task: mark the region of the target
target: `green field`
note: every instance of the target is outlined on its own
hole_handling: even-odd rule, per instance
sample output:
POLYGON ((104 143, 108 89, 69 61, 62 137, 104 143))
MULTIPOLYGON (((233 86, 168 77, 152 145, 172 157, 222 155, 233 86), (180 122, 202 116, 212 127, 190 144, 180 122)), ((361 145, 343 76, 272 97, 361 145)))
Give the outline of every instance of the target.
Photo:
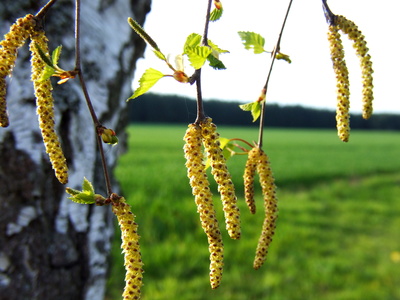
MULTIPOLYGON (((242 176, 245 156, 236 156, 227 163, 236 187, 241 212, 242 236, 240 241, 230 240, 224 231, 225 263, 222 285, 217 289, 211 290, 208 277, 209 257, 207 239, 201 227, 184 166, 183 136, 187 126, 135 125, 128 128, 129 151, 121 157, 116 172, 125 196, 132 205, 139 227, 140 240, 145 271, 141 299, 189 299, 241 300, 254 299, 333 299, 400 299, 400 132, 352 131, 349 144, 338 140, 335 130, 290 130, 266 129, 264 147, 269 156, 278 187, 279 215, 276 233, 266 262, 262 268, 256 271, 251 268, 263 219, 262 198, 258 192, 258 213, 252 216, 244 205, 242 176)), ((113 248, 112 268, 108 285, 108 299, 121 299, 124 271, 118 229, 113 248)), ((222 137, 256 140, 258 129, 224 127, 217 128, 222 137)), ((218 211, 222 211, 215 184, 211 184, 218 211)), ((224 229, 222 213, 219 213, 220 227, 224 229)))

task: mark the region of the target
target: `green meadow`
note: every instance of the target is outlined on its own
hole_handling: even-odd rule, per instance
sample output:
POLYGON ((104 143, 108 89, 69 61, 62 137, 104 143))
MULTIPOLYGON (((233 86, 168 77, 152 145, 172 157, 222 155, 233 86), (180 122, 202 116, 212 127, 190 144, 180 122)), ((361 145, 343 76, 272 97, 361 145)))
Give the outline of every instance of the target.
MULTIPOLYGON (((265 264, 257 271, 251 268, 263 220, 262 196, 257 185, 257 214, 251 215, 244 202, 242 176, 246 157, 237 155, 227 162, 234 181, 241 211, 242 240, 231 240, 226 233, 221 205, 215 183, 210 179, 225 245, 223 278, 220 288, 212 290, 209 283, 209 257, 207 239, 201 227, 186 173, 182 139, 187 127, 183 125, 133 125, 128 128, 128 150, 120 159, 115 174, 121 185, 122 193, 132 206, 139 228, 141 249, 145 272, 141 299, 228 300, 245 300, 258 299, 279 300, 312 299, 337 300, 400 299, 400 132, 374 131, 352 131, 349 144, 339 141, 335 130, 266 129, 264 137, 264 149, 269 156, 278 188, 279 214, 276 232, 265 264)), ((107 299, 121 299, 124 282, 123 258, 121 254, 119 231, 117 227, 112 252, 112 267, 107 289, 107 299)), ((222 137, 244 139, 250 141, 257 140, 257 128, 227 127, 219 126, 218 131, 222 137)))

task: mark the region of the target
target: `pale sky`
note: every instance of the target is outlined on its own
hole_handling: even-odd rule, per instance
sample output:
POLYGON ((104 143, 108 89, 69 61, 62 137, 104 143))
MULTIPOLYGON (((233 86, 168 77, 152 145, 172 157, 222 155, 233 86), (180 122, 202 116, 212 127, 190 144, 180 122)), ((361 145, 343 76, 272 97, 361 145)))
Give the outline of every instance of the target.
MULTIPOLYGON (((222 0, 224 11, 222 18, 218 21, 210 24, 209 39, 221 48, 231 52, 220 56, 228 70, 214 70, 208 66, 203 67, 202 76, 203 97, 207 99, 233 100, 245 103, 255 101, 258 97, 266 79, 270 61, 269 53, 255 54, 251 51, 245 50, 237 33, 239 31, 251 31, 261 34, 266 40, 265 49, 273 51, 289 1, 279 1, 253 0, 240 1, 222 0)), ((283 105, 292 105, 299 104, 310 107, 336 109, 335 79, 330 58, 327 36, 328 25, 325 20, 320 0, 294 0, 292 6, 281 42, 281 52, 290 55, 292 64, 276 60, 269 84, 267 95, 267 102, 283 105)), ((400 0, 331 0, 327 2, 334 13, 342 15, 356 23, 365 36, 372 58, 374 73, 374 112, 400 112, 400 62, 399 58, 400 46, 398 15, 400 8, 400 0)), ((147 18, 144 28, 156 42, 164 54, 171 54, 172 58, 181 52, 187 36, 192 33, 203 33, 206 4, 208 0, 153 0, 152 9, 147 18)), ((350 103, 350 111, 358 114, 361 110, 361 76, 358 59, 346 36, 342 34, 346 55, 346 61, 349 69, 351 90, 350 103)), ((171 78, 163 78, 149 91, 164 94, 175 94, 195 98, 196 91, 194 86, 179 83, 171 78)), ((138 80, 146 69, 154 68, 166 74, 172 74, 165 64, 152 53, 151 47, 147 47, 145 58, 138 61, 138 66, 133 83, 134 88, 138 86, 138 80)), ((188 75, 193 74, 188 62, 184 67, 188 75)))

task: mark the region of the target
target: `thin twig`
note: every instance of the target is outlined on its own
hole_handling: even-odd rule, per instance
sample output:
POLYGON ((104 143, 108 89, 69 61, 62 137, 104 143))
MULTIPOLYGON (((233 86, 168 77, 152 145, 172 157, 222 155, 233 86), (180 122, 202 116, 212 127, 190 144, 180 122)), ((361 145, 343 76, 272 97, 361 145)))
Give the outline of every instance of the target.
MULTIPOLYGON (((202 93, 201 86, 201 68, 197 70, 196 70, 193 76, 192 77, 196 81, 197 97, 197 117, 195 123, 197 124, 203 120, 204 120, 206 116, 205 113, 203 103, 202 93)), ((204 31, 202 39, 202 45, 204 46, 208 46, 208 33, 210 14, 212 2, 212 0, 209 0, 208 3, 206 15, 206 20, 204 28, 204 31)))
MULTIPOLYGON (((276 53, 280 51, 280 45, 282 36, 286 23, 288 16, 293 0, 290 0, 284 20, 279 35, 277 42, 274 49, 272 53, 272 57, 270 66, 268 74, 264 88, 265 91, 268 91, 268 86, 272 71, 273 67, 276 57, 276 53)), ((262 148, 263 138, 263 133, 265 109, 265 101, 262 101, 261 115, 260 120, 259 135, 258 144, 259 148, 262 148)))
POLYGON ((228 141, 240 141, 246 144, 252 148, 253 146, 252 144, 247 141, 240 138, 233 138, 228 141))
POLYGON ((206 15, 206 20, 204 28, 203 36, 202 41, 202 45, 204 46, 208 46, 208 32, 210 20, 210 16, 211 10, 212 0, 209 0, 208 3, 206 15))
POLYGON ((332 13, 332 12, 329 7, 327 3, 327 0, 322 0, 322 4, 325 16, 327 23, 331 26, 335 25, 336 21, 336 15, 332 13))
POLYGON ((197 101, 197 117, 195 123, 198 124, 203 120, 206 118, 205 112, 204 110, 202 94, 201 81, 201 68, 195 71, 196 81, 197 101))
POLYGON ((84 78, 81 68, 80 40, 80 12, 81 4, 80 0, 76 0, 75 17, 75 52, 76 50, 75 59, 75 70, 78 74, 81 87, 92 119, 95 127, 96 134, 96 138, 99 149, 106 185, 108 195, 112 195, 112 187, 110 178, 105 158, 102 140, 100 136, 99 129, 103 127, 101 123, 100 123, 96 114, 89 95, 84 78))
POLYGON ((96 127, 102 126, 100 122, 99 122, 91 101, 90 98, 82 72, 81 67, 80 34, 80 0, 76 0, 75 21, 75 49, 76 53, 75 54, 75 71, 78 73, 82 90, 84 94, 87 104, 89 110, 94 123, 96 127))
POLYGON ((40 18, 39 19, 44 17, 49 9, 58 1, 56 0, 50 0, 46 5, 41 8, 39 12, 35 15, 36 18, 40 18))

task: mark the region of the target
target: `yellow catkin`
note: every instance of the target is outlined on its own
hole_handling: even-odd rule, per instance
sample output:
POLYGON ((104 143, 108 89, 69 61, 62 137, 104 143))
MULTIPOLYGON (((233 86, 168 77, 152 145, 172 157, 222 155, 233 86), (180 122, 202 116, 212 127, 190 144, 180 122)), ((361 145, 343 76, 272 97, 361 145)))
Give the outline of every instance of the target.
POLYGON ((278 211, 277 204, 276 187, 275 182, 270 165, 269 159, 265 152, 257 147, 256 150, 258 152, 257 173, 258 173, 264 199, 265 216, 260 237, 257 245, 256 254, 253 265, 254 269, 259 269, 263 264, 265 262, 269 246, 272 241, 272 238, 275 232, 278 211))
POLYGON ((208 159, 209 159, 211 167, 211 172, 218 185, 218 190, 221 196, 226 224, 226 228, 230 237, 233 239, 239 239, 241 234, 240 221, 240 213, 237 204, 237 198, 235 194, 235 191, 231 176, 227 168, 226 161, 222 153, 222 149, 220 148, 219 135, 216 131, 216 125, 213 123, 211 118, 207 118, 199 124, 202 130, 202 136, 203 144, 206 150, 208 159))
POLYGON ((7 112, 6 95, 6 82, 5 77, 0 77, 0 125, 1 127, 5 127, 9 126, 9 120, 7 112))
POLYGON ((34 16, 29 14, 22 18, 17 19, 17 20, 11 27, 9 33, 5 34, 4 38, 0 43, 0 73, 1 77, 5 76, 10 75, 15 64, 18 49, 24 44, 26 40, 29 36, 31 29, 35 24, 34 16))
POLYGON ((339 138, 346 143, 349 139, 350 131, 350 116, 349 112, 350 104, 349 75, 347 67, 345 61, 344 56, 344 52, 340 34, 337 26, 329 26, 328 39, 330 46, 331 57, 334 71, 336 76, 337 86, 337 103, 336 118, 338 134, 339 138))
POLYGON ((35 43, 39 46, 44 53, 48 54, 48 50, 47 39, 43 31, 32 31, 31 40, 29 47, 31 52, 32 78, 34 86, 37 108, 37 112, 39 119, 39 123, 45 147, 48 154, 57 178, 62 184, 66 184, 68 181, 68 170, 66 160, 62 150, 60 142, 54 128, 55 127, 54 114, 54 100, 52 94, 52 86, 50 80, 40 81, 41 75, 46 65, 40 56, 35 43))
POLYGON ((29 36, 30 31, 32 27, 35 23, 33 15, 26 15, 25 17, 17 19, 17 21, 10 27, 10 31, 4 35, 4 39, 0 43, 0 127, 6 127, 9 125, 9 121, 7 113, 6 92, 6 82, 5 78, 11 74, 14 67, 17 56, 17 51, 24 43, 29 36))
POLYGON ((140 237, 138 233, 138 225, 135 221, 135 216, 131 211, 130 206, 122 196, 117 202, 113 202, 112 209, 118 220, 121 231, 121 236, 122 242, 121 246, 124 257, 124 263, 126 271, 125 280, 125 286, 123 294, 123 299, 126 300, 140 299, 141 292, 141 288, 143 284, 143 264, 141 256, 139 241, 140 237))
POLYGON ((254 182, 257 165, 258 151, 256 147, 251 149, 248 153, 248 158, 246 162, 244 174, 243 176, 244 180, 244 184, 245 200, 247 205, 249 209, 252 214, 255 214, 256 210, 256 208, 254 196, 254 182))
POLYGON ((192 192, 195 197, 195 202, 197 206, 197 210, 199 214, 202 227, 208 238, 210 257, 210 283, 212 288, 214 289, 218 287, 222 278, 223 266, 223 245, 222 238, 212 199, 212 194, 210 190, 202 154, 202 139, 200 127, 194 124, 190 124, 184 137, 185 144, 184 146, 184 150, 186 161, 187 175, 190 181, 192 192))
POLYGON ((374 97, 373 94, 373 76, 372 78, 373 71, 371 57, 368 53, 369 50, 364 36, 357 26, 354 22, 347 19, 343 16, 339 15, 336 18, 336 22, 337 26, 343 33, 347 34, 348 38, 353 41, 353 47, 355 48, 357 56, 359 57, 361 70, 362 74, 363 96, 363 112, 362 114, 364 119, 368 119, 371 115, 373 110, 372 103, 374 97))

